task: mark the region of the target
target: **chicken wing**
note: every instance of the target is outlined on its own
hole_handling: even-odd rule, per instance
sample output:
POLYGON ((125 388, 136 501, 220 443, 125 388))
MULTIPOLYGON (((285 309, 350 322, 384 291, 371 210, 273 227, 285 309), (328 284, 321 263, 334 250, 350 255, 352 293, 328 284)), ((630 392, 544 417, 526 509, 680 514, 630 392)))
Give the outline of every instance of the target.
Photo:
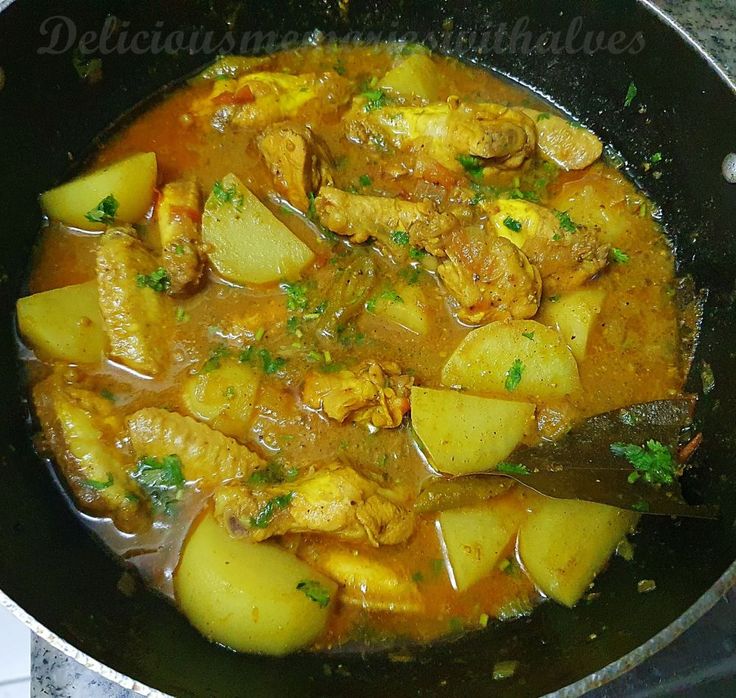
POLYGON ((263 157, 271 172, 277 192, 297 209, 306 212, 309 206, 309 196, 317 193, 321 186, 333 184, 333 175, 330 157, 325 145, 314 135, 309 127, 282 123, 267 127, 261 134, 258 141, 258 146, 263 157))
POLYGON ((80 507, 92 516, 109 516, 120 530, 130 533, 145 530, 150 524, 150 515, 138 486, 131 476, 135 468, 134 461, 115 443, 124 430, 122 419, 115 412, 110 401, 88 390, 66 384, 55 375, 36 386, 34 393, 36 406, 45 423, 54 424, 52 439, 57 439, 64 445, 55 452, 63 454, 59 459, 59 465, 80 507))
POLYGON ((458 159, 464 157, 478 158, 478 167, 489 166, 506 169, 518 169, 535 151, 537 139, 534 121, 520 111, 493 103, 463 104, 456 98, 451 98, 445 103, 422 107, 385 107, 366 111, 361 102, 357 104, 346 118, 346 131, 349 139, 362 144, 384 142, 401 151, 427 154, 448 169, 461 173, 463 166, 458 159))
POLYGON ((360 475, 350 467, 334 464, 319 469, 294 482, 256 488, 240 485, 231 485, 218 488, 214 493, 215 515, 228 529, 232 535, 256 542, 287 533, 320 533, 343 539, 368 541, 373 546, 398 544, 408 539, 414 530, 414 516, 402 504, 392 500, 392 493, 360 475))
POLYGON ((131 228, 113 228, 102 234, 97 248, 96 265, 100 307, 109 343, 109 357, 145 375, 156 375, 166 366, 169 349, 169 333, 166 328, 172 314, 171 301, 163 291, 163 286, 156 290, 146 283, 151 274, 158 273, 158 265, 152 254, 148 252, 131 228))
POLYGON ((188 180, 182 180, 169 183, 164 186, 157 208, 157 215, 162 251, 162 264, 168 273, 170 281, 168 292, 172 294, 178 294, 195 288, 201 279, 203 271, 203 255, 201 249, 201 205, 199 188, 195 182, 188 180))
POLYGON ((367 361, 355 370, 344 370, 334 373, 323 373, 312 370, 307 373, 302 392, 302 398, 305 404, 315 410, 323 410, 327 416, 341 423, 349 418, 355 422, 366 422, 377 428, 393 428, 400 425, 404 415, 410 408, 409 393, 413 380, 410 376, 402 375, 400 367, 392 362, 383 362, 367 361))
POLYGON ((408 233, 411 245, 425 249, 433 255, 443 256, 441 240, 443 234, 457 225, 455 218, 449 213, 440 213, 433 202, 426 200, 417 202, 385 197, 353 194, 329 186, 322 188, 315 201, 316 211, 322 224, 335 233, 350 237, 351 241, 358 243, 364 242, 370 238, 375 238, 385 245, 389 245, 389 235, 396 231, 404 231, 408 233))
POLYGON ((207 489, 232 479, 249 477, 254 470, 265 465, 265 461, 245 446, 193 418, 158 408, 150 407, 139 410, 127 418, 127 423, 131 444, 138 458, 150 456, 160 459, 175 453, 181 461, 184 478, 189 481, 196 481, 201 488, 207 489))

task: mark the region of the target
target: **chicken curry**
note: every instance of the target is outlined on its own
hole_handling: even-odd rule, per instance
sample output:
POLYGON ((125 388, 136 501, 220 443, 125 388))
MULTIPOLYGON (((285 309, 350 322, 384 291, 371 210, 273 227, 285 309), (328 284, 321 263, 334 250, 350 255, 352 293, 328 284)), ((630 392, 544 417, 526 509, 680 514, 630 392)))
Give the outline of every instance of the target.
MULTIPOLYGON (((585 418, 636 403, 679 397, 683 387, 673 256, 648 200, 605 158, 599 137, 529 94, 481 70, 409 45, 305 48, 259 58, 225 57, 131 121, 100 149, 87 174, 40 196, 46 219, 31 270, 29 294, 18 301, 18 324, 39 427, 38 448, 53 459, 84 521, 154 587, 170 597, 203 635, 235 650, 274 654, 438 639, 527 614, 545 598, 571 607, 583 598, 621 541, 636 528, 638 513, 586 501, 547 498, 525 487, 514 451, 560 439, 585 418)), ((651 442, 618 447, 635 464, 660 446, 651 442)))

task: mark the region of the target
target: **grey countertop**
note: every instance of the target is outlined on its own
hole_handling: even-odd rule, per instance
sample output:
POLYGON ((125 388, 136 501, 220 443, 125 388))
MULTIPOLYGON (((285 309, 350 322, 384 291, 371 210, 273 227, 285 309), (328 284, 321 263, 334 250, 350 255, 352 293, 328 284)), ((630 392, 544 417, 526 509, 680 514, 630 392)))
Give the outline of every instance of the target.
MULTIPOLYGON (((595 692, 596 698, 605 698, 624 695, 641 698, 672 695, 676 688, 667 681, 669 668, 673 674, 681 674, 688 669, 682 666, 681 657, 691 651, 694 655, 705 640, 708 632, 723 632, 723 662, 716 665, 715 672, 733 655, 736 644, 735 627, 724 628, 718 619, 722 616, 716 609, 692 629, 686 632, 675 644, 641 666, 634 675, 625 677, 595 692)), ((736 0, 653 0, 655 4, 665 11, 709 53, 732 79, 736 80, 736 0)), ((102 678, 56 650, 40 638, 34 636, 32 644, 32 672, 31 695, 35 698, 45 697, 62 698, 128 698, 134 694, 102 678)), ((723 687, 717 686, 717 675, 700 677, 706 684, 705 692, 698 694, 704 697, 734 695, 733 683, 723 687)), ((695 696, 697 688, 686 689, 688 696, 695 696)), ((727 673, 734 676, 733 668, 729 668, 727 673)))

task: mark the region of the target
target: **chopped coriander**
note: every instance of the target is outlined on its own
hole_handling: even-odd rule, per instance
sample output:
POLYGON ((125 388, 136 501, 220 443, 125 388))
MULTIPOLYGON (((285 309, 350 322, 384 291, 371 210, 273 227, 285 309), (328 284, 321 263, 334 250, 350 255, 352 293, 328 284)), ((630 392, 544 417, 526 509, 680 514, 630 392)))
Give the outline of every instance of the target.
POLYGON ((107 400, 111 402, 115 402, 116 401, 116 397, 113 392, 106 388, 103 388, 100 392, 100 396, 107 400))
POLYGON ((549 119, 551 115, 546 112, 542 112, 538 114, 537 118, 537 122, 549 119))
POLYGON ((522 336, 530 340, 530 341, 534 341, 535 333, 532 331, 524 331, 526 332, 522 332, 522 336))
POLYGON ((230 351, 225 344, 219 344, 211 351, 210 355, 201 368, 200 373, 207 373, 220 368, 222 360, 230 355, 230 351))
POLYGON ((281 288, 286 292, 287 298, 287 309, 293 311, 303 310, 307 308, 308 304, 307 291, 305 284, 296 282, 297 283, 282 283, 281 288))
POLYGON ((364 174, 359 177, 359 184, 363 187, 367 187, 371 186, 372 182, 372 181, 371 177, 366 174, 364 174))
POLYGON ((649 503, 644 500, 640 500, 634 504, 630 507, 634 510, 643 513, 649 512, 650 508, 649 503))
POLYGON ((308 206, 306 214, 308 219, 313 222, 316 222, 318 218, 316 208, 316 201, 314 193, 310 192, 308 195, 308 206))
POLYGON ((638 93, 638 88, 632 80, 628 86, 624 103, 624 107, 630 107, 636 97, 638 93))
POLYGON ((398 230, 391 233, 390 238, 393 243, 399 246, 405 246, 409 244, 410 240, 408 232, 398 230))
POLYGON ((315 580, 302 580, 296 585, 296 589, 303 592, 309 599, 318 604, 319 608, 325 608, 329 605, 330 599, 330 595, 329 590, 324 587, 321 583, 315 580))
POLYGON ((560 224, 561 229, 566 232, 574 233, 578 231, 579 226, 572 221, 567 211, 557 211, 555 214, 560 224))
POLYGON ((119 203, 113 194, 109 194, 98 203, 97 206, 86 213, 85 217, 88 221, 93 222, 106 224, 114 222, 119 207, 119 203))
POLYGON ((531 474, 529 470, 525 465, 505 462, 500 462, 502 463, 497 464, 496 469, 498 472, 511 475, 526 475, 531 474))
POLYGON ((555 294, 548 297, 549 302, 554 303, 558 302, 560 300, 560 296, 559 294, 555 294))
POLYGON ((653 154, 650 158, 649 162, 654 165, 662 161, 662 153, 658 151, 653 154))
POLYGON ((184 323, 190 321, 190 314, 181 306, 177 306, 175 313, 175 318, 177 323, 184 323))
POLYGON ((361 93, 361 96, 367 100, 363 111, 370 112, 383 107, 386 105, 386 95, 382 89, 372 89, 371 90, 367 90, 361 93))
POLYGON ((254 348, 252 346, 248 346, 240 353, 239 358, 240 363, 248 363, 252 359, 253 353, 254 348))
POLYGON ((629 410, 623 409, 620 414, 620 421, 624 424, 628 426, 634 426, 639 422, 637 415, 633 412, 629 410))
POLYGON ((612 260, 617 263, 623 264, 627 264, 630 260, 629 255, 620 249, 613 246, 610 250, 610 256, 612 260))
POLYGON ((517 388, 522 378, 524 366, 521 360, 517 358, 515 359, 510 368, 506 371, 505 388, 507 391, 512 392, 517 388))
POLYGON ((392 303, 402 303, 404 302, 401 296, 393 289, 387 289, 377 296, 368 300, 365 307, 367 311, 372 313, 375 312, 377 303, 382 300, 392 303))
POLYGON ((635 469, 628 478, 632 484, 642 477, 647 483, 669 485, 674 483, 677 476, 677 465, 669 449, 658 441, 649 439, 643 446, 618 442, 611 444, 610 449, 614 455, 625 458, 635 469))
POLYGON ((149 274, 138 274, 136 278, 137 286, 141 288, 149 288, 156 292, 161 293, 166 292, 169 288, 171 284, 171 279, 168 273, 163 267, 160 267, 149 274))
POLYGON ((229 400, 235 397, 237 393, 236 392, 236 388, 233 386, 228 386, 225 390, 223 394, 225 398, 229 400))
POLYGON ((263 369, 266 374, 275 374, 282 370, 286 363, 286 359, 279 357, 272 357, 270 353, 267 349, 261 349, 258 353, 263 365, 263 369))
POLYGON ((340 59, 334 64, 333 68, 336 73, 341 76, 345 75, 346 71, 346 67, 345 66, 340 59))
POLYGON ((422 271, 419 267, 415 266, 410 266, 406 268, 399 271, 399 275, 410 285, 414 285, 418 283, 421 277, 422 271))
POLYGON ((559 233, 555 232, 552 237, 552 240, 556 242, 561 240, 563 236, 559 233))
POLYGON ((409 255, 410 259, 417 261, 421 259, 429 254, 428 252, 421 248, 416 247, 412 247, 409 251, 409 255))
POLYGON ((484 167, 482 160, 475 156, 462 154, 455 157, 456 159, 461 165, 467 174, 472 178, 476 178, 482 175, 484 167))
POLYGON ((180 256, 184 254, 185 253, 185 249, 183 245, 180 244, 175 246, 174 250, 175 254, 180 256))
POLYGON ((424 581, 424 576, 422 572, 420 571, 415 571, 411 576, 412 581, 416 583, 420 583, 424 581))
POLYGON ((295 480, 299 473, 298 469, 292 466, 285 468, 281 462, 277 461, 270 461, 264 468, 260 468, 254 471, 248 479, 248 483, 252 485, 260 485, 277 484, 285 482, 291 482, 295 480))
POLYGON ((520 232, 522 227, 522 223, 518 220, 508 215, 503 221, 503 225, 510 230, 514 232, 520 232))
POLYGON ((171 513, 173 505, 179 500, 180 491, 185 483, 180 459, 175 453, 160 459, 150 456, 144 457, 139 460, 137 469, 131 476, 149 496, 155 508, 162 510, 167 514, 171 513))
POLYGON ((518 187, 514 187, 507 192, 509 199, 518 199, 525 200, 529 201, 533 203, 538 203, 540 200, 538 194, 532 191, 528 191, 522 190, 518 187))
POLYGON ((107 489, 112 486, 114 481, 112 474, 108 473, 108 477, 105 481, 101 481, 92 479, 85 479, 82 484, 87 488, 99 491, 107 489))
POLYGON ((276 496, 268 500, 258 512, 255 516, 250 518, 250 527, 263 529, 268 527, 274 516, 280 511, 288 507, 295 495, 294 491, 286 494, 276 496))
POLYGON ((217 200, 222 204, 232 204, 235 208, 239 208, 243 205, 244 198, 234 185, 225 188, 220 180, 216 180, 213 186, 212 193, 217 200))
POLYGON ((287 321, 286 326, 288 331, 292 334, 296 334, 299 330, 299 318, 296 316, 290 316, 287 321))

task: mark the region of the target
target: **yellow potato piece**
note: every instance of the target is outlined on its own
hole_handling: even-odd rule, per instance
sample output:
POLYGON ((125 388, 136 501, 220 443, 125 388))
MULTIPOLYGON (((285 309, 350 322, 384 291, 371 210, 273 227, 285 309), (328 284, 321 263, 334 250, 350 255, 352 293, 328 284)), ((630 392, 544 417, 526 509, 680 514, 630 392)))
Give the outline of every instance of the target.
POLYGON ((546 301, 540 309, 539 321, 557 330, 561 335, 578 362, 582 361, 586 355, 589 335, 595 320, 600 313, 605 295, 605 291, 599 288, 577 289, 569 294, 564 294, 555 302, 546 301))
POLYGON ((397 297, 380 296, 375 300, 374 314, 381 316, 418 335, 427 335, 430 325, 426 299, 421 289, 415 286, 407 285, 401 285, 396 288, 397 297))
POLYGON ((430 57, 421 53, 416 53, 403 60, 385 74, 379 83, 379 87, 406 98, 417 96, 430 102, 438 100, 439 90, 439 82, 437 78, 435 65, 430 57))
POLYGON ((266 284, 281 280, 298 278, 300 273, 314 258, 313 252, 280 221, 258 199, 235 175, 229 174, 223 179, 220 187, 216 187, 207 199, 202 222, 202 233, 204 241, 210 248, 209 259, 219 274, 226 279, 238 284, 266 284))
POLYGON ((114 196, 118 204, 115 219, 115 223, 136 223, 143 218, 151 206, 157 175, 157 164, 155 152, 137 154, 41 194, 41 206, 49 217, 70 226, 87 230, 99 231, 105 229, 106 224, 93 222, 86 218, 86 214, 97 208, 101 201, 110 195, 114 196))
POLYGON ((469 395, 452 390, 441 390, 413 387, 411 393, 411 415, 413 429, 427 451, 432 465, 440 472, 459 475, 491 469, 510 454, 522 439, 533 420, 535 408, 531 403, 510 401, 469 395))
POLYGON ((196 526, 185 544, 174 578, 175 598, 180 608, 194 626, 209 639, 238 651, 283 655, 308 646, 321 634, 326 624, 336 589, 336 584, 285 550, 269 543, 249 543, 234 539, 208 514, 196 526), (324 598, 325 606, 309 597, 303 589, 296 588, 303 583, 310 583, 306 588, 316 589, 319 593, 314 595, 318 600, 324 598))
POLYGON ((187 379, 183 391, 183 399, 188 410, 198 419, 210 423, 212 427, 230 436, 243 438, 249 425, 253 412, 260 381, 260 373, 250 366, 233 360, 224 360, 221 366, 210 371, 203 370, 187 379))
POLYGON ((98 301, 97 285, 95 281, 88 282, 34 294, 17 300, 17 314, 20 333, 41 358, 56 359, 73 363, 91 363, 99 361, 104 351, 105 337, 98 301))
POLYGON ((451 583, 457 591, 462 592, 487 575, 495 568, 517 532, 522 513, 513 508, 499 507, 494 503, 448 510, 441 513, 438 520, 444 550, 451 572, 451 583))
POLYGON ((521 528, 519 534, 519 553, 525 568, 534 583, 549 597, 569 607, 574 606, 604 566, 619 542, 638 522, 638 514, 599 504, 573 500, 544 499, 540 500, 539 508, 532 512, 521 528))
POLYGON ((577 364, 573 355, 558 332, 538 322, 529 320, 515 320, 508 322, 494 322, 470 332, 450 357, 443 369, 441 379, 444 385, 461 387, 472 391, 524 399, 547 399, 563 397, 581 389, 577 364), (515 371, 518 381, 512 380, 515 371))

